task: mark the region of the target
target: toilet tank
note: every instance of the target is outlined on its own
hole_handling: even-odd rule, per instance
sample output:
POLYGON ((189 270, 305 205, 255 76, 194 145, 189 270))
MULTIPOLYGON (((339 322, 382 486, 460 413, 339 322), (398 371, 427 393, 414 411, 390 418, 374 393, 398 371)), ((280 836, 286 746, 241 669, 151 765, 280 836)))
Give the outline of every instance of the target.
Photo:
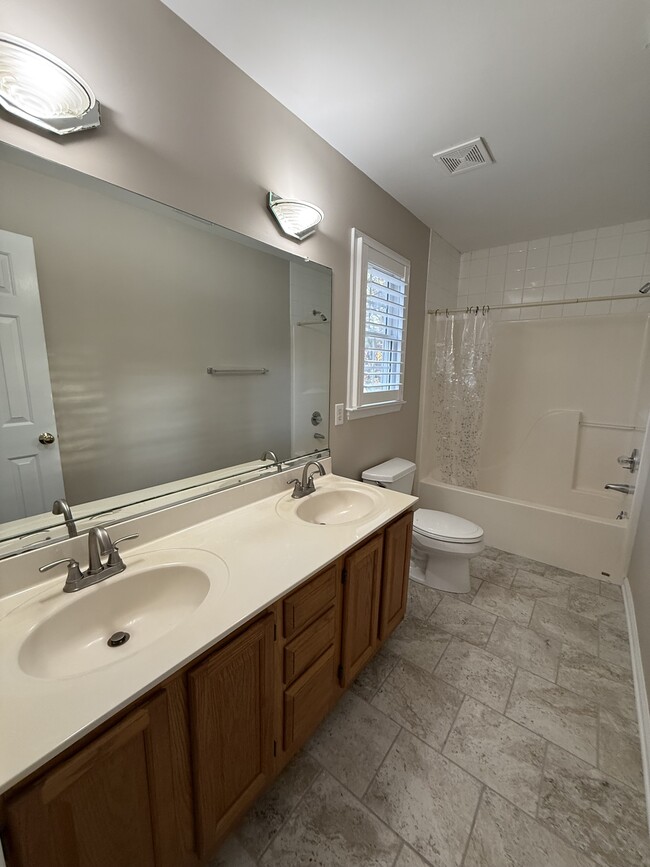
POLYGON ((415 463, 402 458, 395 458, 367 469, 362 474, 362 481, 407 494, 412 492, 416 467, 415 463))

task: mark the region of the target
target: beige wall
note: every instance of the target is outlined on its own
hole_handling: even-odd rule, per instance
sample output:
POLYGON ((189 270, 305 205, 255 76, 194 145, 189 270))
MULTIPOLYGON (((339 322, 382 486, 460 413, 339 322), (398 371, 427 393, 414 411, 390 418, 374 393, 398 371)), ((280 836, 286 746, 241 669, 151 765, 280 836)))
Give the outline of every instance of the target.
POLYGON ((0 118, 0 140, 152 197, 267 242, 300 253, 333 269, 333 349, 331 402, 345 402, 350 251, 350 229, 356 227, 412 260, 405 395, 407 403, 402 412, 359 420, 332 429, 331 444, 336 472, 355 475, 368 465, 395 455, 415 457, 429 229, 415 218, 156 0, 61 2, 6 0, 3 10, 14 34, 40 44, 78 70, 93 85, 103 106, 103 126, 96 131, 60 141, 0 118), (299 247, 278 234, 263 205, 267 189, 317 202, 327 215, 318 233, 299 247))
POLYGON ((255 460, 267 447, 283 458, 290 457, 291 400, 290 385, 289 261, 215 235, 200 223, 193 223, 159 207, 154 214, 145 205, 0 160, 0 227, 33 238, 65 488, 59 495, 75 505, 255 460), (268 367, 265 377, 208 377, 206 367, 268 367))

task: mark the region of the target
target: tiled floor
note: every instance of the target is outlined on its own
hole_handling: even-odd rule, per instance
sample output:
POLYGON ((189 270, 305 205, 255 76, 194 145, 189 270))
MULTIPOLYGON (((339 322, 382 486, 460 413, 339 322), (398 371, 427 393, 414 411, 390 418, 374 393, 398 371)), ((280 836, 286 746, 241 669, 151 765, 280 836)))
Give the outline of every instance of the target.
POLYGON ((442 593, 411 582, 407 617, 296 759, 287 768, 222 849, 211 867, 548 867, 637 867, 650 864, 637 723, 625 618, 620 588, 489 548, 472 561, 472 591, 461 596, 442 593))

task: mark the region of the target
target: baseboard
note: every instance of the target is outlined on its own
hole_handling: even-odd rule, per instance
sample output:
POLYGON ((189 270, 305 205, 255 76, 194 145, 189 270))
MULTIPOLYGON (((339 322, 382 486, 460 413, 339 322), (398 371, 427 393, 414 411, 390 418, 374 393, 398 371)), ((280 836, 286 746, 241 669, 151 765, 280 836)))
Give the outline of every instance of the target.
POLYGON ((639 728, 647 817, 650 831, 650 712, 641 656, 633 598, 629 581, 625 577, 622 586, 630 645, 632 668, 639 728))

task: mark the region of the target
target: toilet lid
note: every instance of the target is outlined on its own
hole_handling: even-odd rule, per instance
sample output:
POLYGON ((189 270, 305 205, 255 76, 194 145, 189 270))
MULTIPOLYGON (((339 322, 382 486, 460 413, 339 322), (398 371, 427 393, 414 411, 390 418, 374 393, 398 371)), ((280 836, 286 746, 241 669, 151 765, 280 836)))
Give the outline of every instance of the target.
POLYGON ((427 537, 451 542, 468 542, 480 540, 483 536, 483 529, 476 524, 460 517, 443 512, 426 509, 417 509, 414 515, 414 530, 427 537))

